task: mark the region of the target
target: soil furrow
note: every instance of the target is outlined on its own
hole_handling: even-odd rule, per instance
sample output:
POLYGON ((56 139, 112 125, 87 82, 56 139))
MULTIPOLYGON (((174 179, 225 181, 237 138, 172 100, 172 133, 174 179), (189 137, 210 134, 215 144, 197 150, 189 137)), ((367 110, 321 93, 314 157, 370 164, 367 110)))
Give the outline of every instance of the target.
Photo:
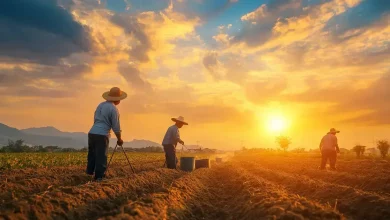
POLYGON ((371 172, 361 173, 363 172, 353 173, 346 172, 341 169, 336 172, 328 172, 319 170, 317 167, 309 166, 302 166, 298 159, 293 163, 275 163, 275 161, 257 160, 256 163, 266 168, 288 172, 295 173, 307 176, 314 179, 322 180, 327 182, 331 182, 335 184, 340 184, 345 185, 367 191, 390 195, 390 180, 386 175, 378 176, 377 172, 373 173, 371 172))
POLYGON ((235 168, 231 165, 219 165, 209 169, 200 169, 196 171, 175 180, 166 192, 161 192, 145 195, 136 200, 129 200, 127 204, 120 207, 121 213, 113 216, 106 216, 105 219, 206 219, 227 219, 311 219, 342 219, 342 216, 335 212, 329 207, 322 206, 315 202, 309 201, 304 198, 292 194, 288 194, 283 189, 276 185, 249 174, 244 170, 235 168))
POLYGON ((212 174, 208 180, 204 182, 207 190, 202 194, 199 194, 189 201, 193 215, 186 216, 182 219, 339 219, 343 218, 329 207, 322 206, 317 203, 305 199, 305 198, 290 194, 277 185, 272 184, 262 179, 252 175, 244 170, 236 167, 232 164, 227 164, 213 169, 212 174))
MULTIPOLYGON (((85 174, 85 167, 74 167, 73 170, 67 169, 66 172, 62 172, 57 173, 55 168, 53 171, 47 171, 45 176, 41 174, 36 177, 32 177, 25 179, 14 178, 13 181, 7 181, 0 185, 1 192, 0 195, 0 206, 6 203, 16 199, 20 200, 27 196, 45 191, 52 188, 63 186, 74 186, 87 183, 87 182, 91 181, 92 177, 85 174)), ((125 177, 133 174, 129 167, 116 165, 110 167, 108 174, 110 178, 121 177, 125 177)), ((153 163, 140 164, 134 165, 134 168, 137 173, 154 169, 161 167, 161 161, 151 162, 153 163)))
POLYGON ((91 202, 115 198, 117 197, 121 198, 125 195, 129 194, 135 196, 143 193, 148 190, 152 191, 158 189, 162 186, 160 185, 179 177, 184 174, 175 170, 159 169, 157 170, 149 171, 134 175, 128 178, 114 178, 101 183, 93 183, 76 186, 59 187, 45 192, 39 195, 31 195, 23 200, 19 200, 8 203, 4 206, 1 212, 3 217, 10 218, 22 218, 27 216, 34 219, 47 218, 47 216, 68 218, 77 217, 78 213, 71 211, 87 205, 91 202), (137 192, 134 194, 130 194, 130 192, 137 192))
POLYGON ((281 185, 287 190, 292 193, 296 193, 307 198, 319 201, 323 204, 328 204, 335 205, 337 200, 337 209, 348 216, 360 219, 390 219, 390 210, 387 208, 390 207, 390 198, 386 196, 355 189, 348 186, 339 185, 322 181, 316 180, 300 175, 294 175, 280 171, 264 168, 253 162, 241 162, 241 166, 249 172, 281 185))

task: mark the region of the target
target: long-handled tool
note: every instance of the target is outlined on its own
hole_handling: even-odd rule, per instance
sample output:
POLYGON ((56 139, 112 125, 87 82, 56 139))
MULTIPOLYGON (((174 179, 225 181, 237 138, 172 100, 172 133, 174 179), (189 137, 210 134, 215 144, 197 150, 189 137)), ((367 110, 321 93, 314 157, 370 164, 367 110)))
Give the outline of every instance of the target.
MULTIPOLYGON (((124 146, 120 146, 122 149, 122 151, 124 154, 131 169, 133 173, 135 173, 134 169, 128 158, 126 153, 123 147, 124 146)), ((118 144, 115 146, 115 147, 109 162, 106 169, 105 173, 107 172, 110 164, 113 158, 115 152, 117 148, 118 144)))

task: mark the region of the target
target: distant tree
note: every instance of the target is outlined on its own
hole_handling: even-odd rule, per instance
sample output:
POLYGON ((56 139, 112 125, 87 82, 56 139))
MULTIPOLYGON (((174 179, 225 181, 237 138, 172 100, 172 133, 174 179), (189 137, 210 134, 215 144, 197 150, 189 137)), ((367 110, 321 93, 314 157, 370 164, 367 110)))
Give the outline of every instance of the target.
POLYGON ((286 151, 291 143, 292 143, 290 138, 286 136, 281 136, 283 135, 276 137, 276 141, 283 150, 286 151))
POLYGON ((380 152, 382 157, 385 158, 387 156, 390 146, 389 142, 386 140, 379 140, 377 143, 377 147, 380 152))
POLYGON ((357 146, 354 146, 352 150, 356 153, 357 157, 360 158, 360 156, 364 154, 366 146, 359 145, 355 145, 357 146))
MULTIPOLYGON (((83 148, 78 151, 82 152, 88 152, 88 147, 83 147, 83 148)), ((109 148, 109 152, 111 148, 112 149, 110 146, 109 148)))
POLYGON ((31 150, 34 152, 46 152, 47 151, 42 145, 39 145, 31 147, 31 150))
POLYGON ((59 151, 62 149, 60 147, 56 146, 47 146, 43 149, 47 150, 47 152, 52 152, 59 151))
POLYGON ((24 140, 20 139, 15 141, 9 140, 8 141, 8 145, 2 147, 1 151, 4 152, 30 152, 31 150, 32 149, 28 146, 24 144, 24 140))
POLYGON ((62 147, 61 152, 75 152, 78 151, 74 148, 63 148, 62 147))

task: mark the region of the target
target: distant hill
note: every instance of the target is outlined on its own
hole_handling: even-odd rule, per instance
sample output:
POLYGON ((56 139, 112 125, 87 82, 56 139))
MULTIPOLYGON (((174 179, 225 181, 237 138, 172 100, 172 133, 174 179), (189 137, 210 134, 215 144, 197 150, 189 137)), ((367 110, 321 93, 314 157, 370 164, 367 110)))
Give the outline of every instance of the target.
POLYGON ((32 128, 23 129, 19 130, 25 133, 37 135, 48 136, 69 137, 78 138, 85 138, 86 133, 80 132, 65 132, 61 131, 54 127, 50 126, 46 127, 32 128))
POLYGON ((32 145, 55 146, 59 146, 65 148, 71 147, 79 149, 87 146, 87 142, 80 139, 76 139, 72 137, 68 136, 60 136, 40 135, 32 133, 28 133, 8 126, 0 123, 0 145, 4 145, 8 144, 8 140, 12 140, 23 139, 26 144, 32 145))
MULTIPOLYGON (((54 127, 49 126, 47 127, 30 128, 24 129, 19 130, 0 123, 0 146, 8 144, 8 140, 14 140, 21 139, 25 140, 26 144, 35 145, 41 145, 46 146, 50 145, 57 146, 64 148, 73 148, 80 149, 88 145, 88 138, 86 133, 80 132, 64 132, 54 127)), ((129 148, 139 148, 151 146, 161 146, 161 144, 152 141, 146 140, 139 140, 135 139, 129 142, 125 142, 123 146, 129 148)), ((110 141, 110 146, 115 146, 117 140, 113 138, 110 141)))
POLYGON ((18 130, 18 129, 10 127, 4 124, 1 124, 0 122, 0 135, 7 137, 11 137, 19 135, 21 135, 21 131, 18 130))

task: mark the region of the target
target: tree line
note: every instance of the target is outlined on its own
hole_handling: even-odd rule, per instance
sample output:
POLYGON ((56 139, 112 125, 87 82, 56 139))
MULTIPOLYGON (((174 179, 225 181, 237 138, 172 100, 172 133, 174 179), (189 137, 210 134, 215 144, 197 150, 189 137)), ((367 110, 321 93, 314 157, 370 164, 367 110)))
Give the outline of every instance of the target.
POLYGON ((3 153, 10 153, 31 152, 70 152, 87 151, 87 148, 85 147, 79 150, 72 148, 62 148, 58 146, 45 146, 39 145, 33 146, 29 146, 25 144, 24 140, 20 139, 15 141, 11 140, 8 140, 8 144, 7 145, 0 148, 0 152, 3 153))
MULTIPOLYGON (((8 144, 7 145, 0 148, 0 153, 11 153, 32 152, 87 152, 89 148, 85 147, 81 149, 67 148, 62 148, 58 146, 45 146, 39 145, 33 146, 29 146, 25 144, 24 140, 20 139, 15 141, 11 140, 8 140, 8 144)), ((148 147, 138 148, 133 148, 129 149, 125 148, 126 151, 141 152, 160 152, 158 153, 164 152, 161 146, 148 146, 148 147)), ((113 152, 113 148, 109 147, 109 151, 113 152)))

